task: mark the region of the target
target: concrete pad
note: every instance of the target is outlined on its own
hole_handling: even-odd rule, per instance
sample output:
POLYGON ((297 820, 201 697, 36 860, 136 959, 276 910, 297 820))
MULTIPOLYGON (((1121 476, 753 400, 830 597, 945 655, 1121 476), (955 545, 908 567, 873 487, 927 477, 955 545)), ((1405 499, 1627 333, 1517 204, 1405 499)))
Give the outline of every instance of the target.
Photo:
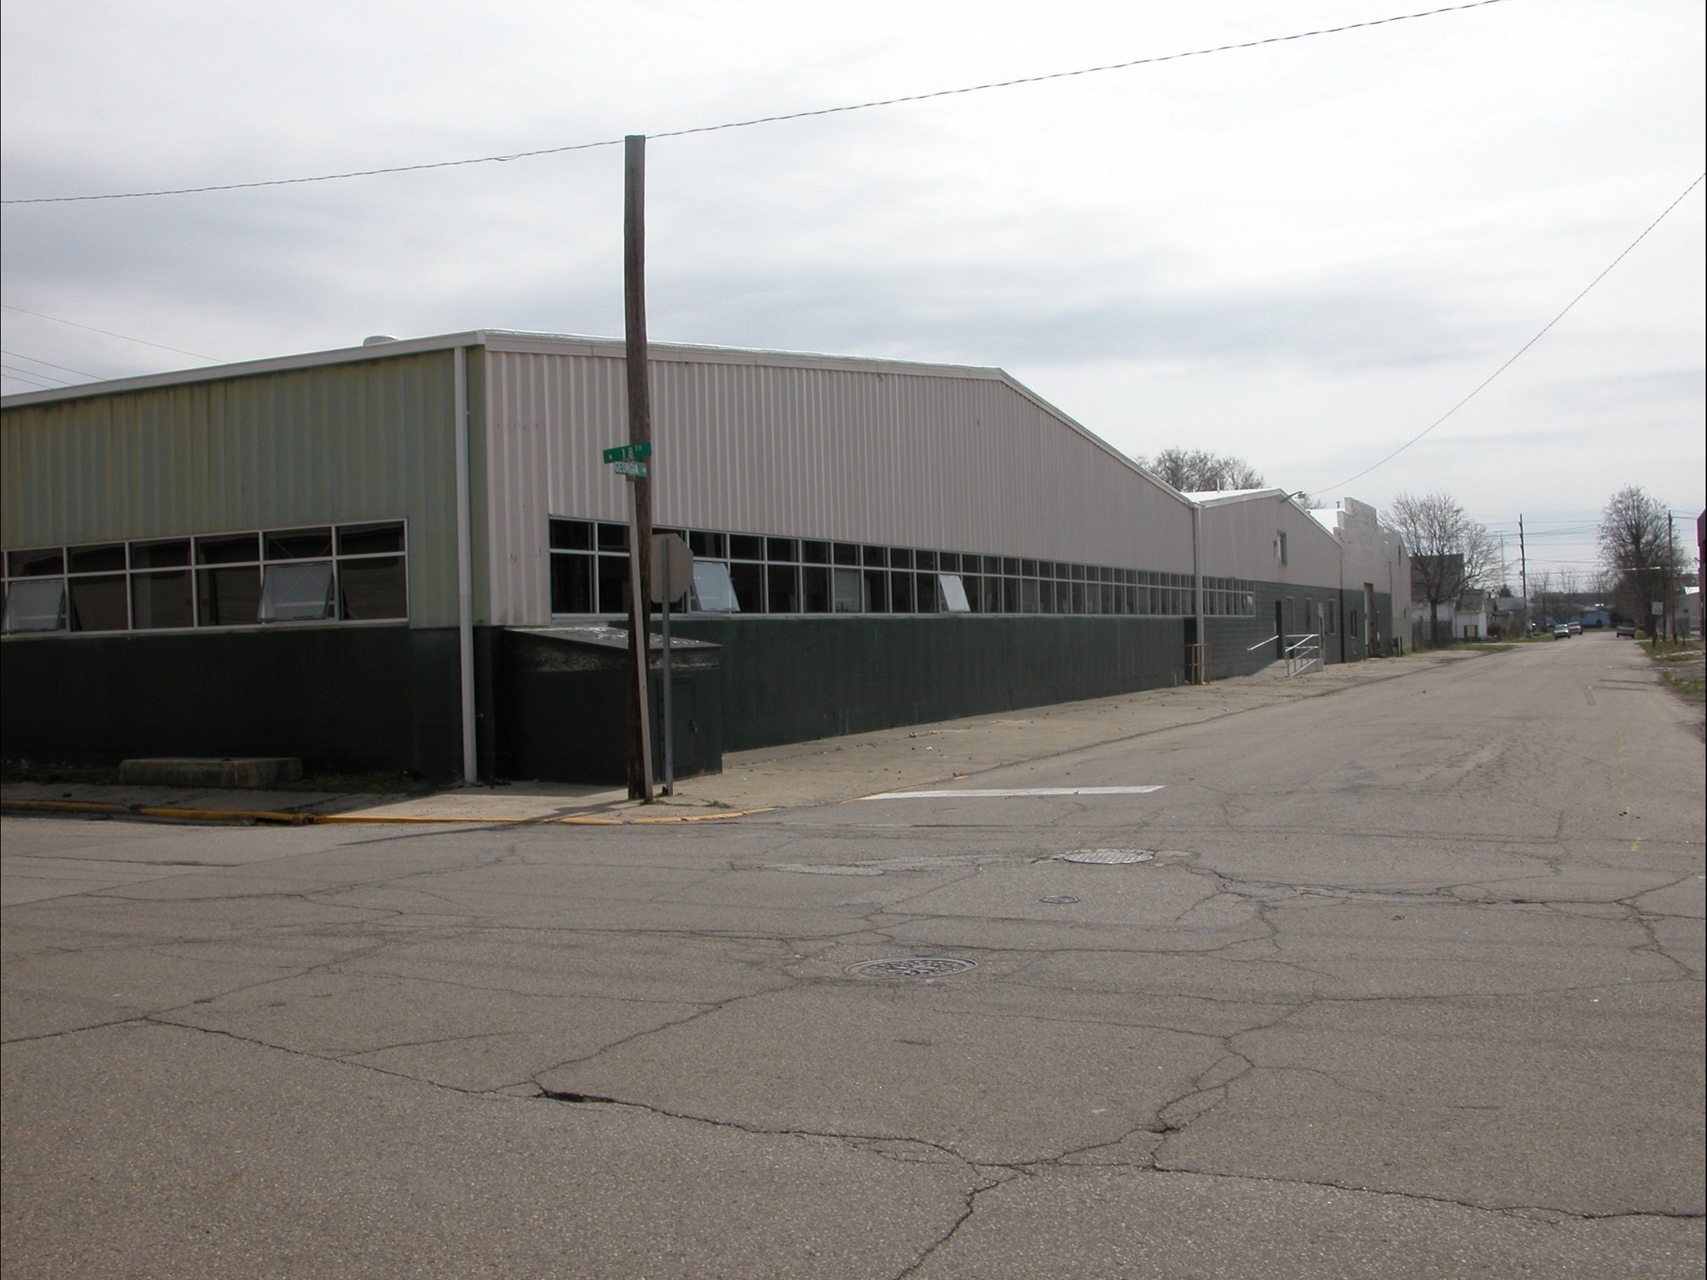
POLYGON ((486 1092, 529 1080, 534 1074, 569 1059, 585 1057, 615 1042, 687 1019, 704 1010, 693 1004, 524 994, 463 985, 387 977, 318 972, 264 983, 158 1015, 160 1020, 221 1033, 298 1053, 371 1065, 459 1089, 486 1092))
POLYGON ((1094 1276, 1102 1280, 1222 1280, 1234 1276, 1272 1280, 1457 1280, 1521 1276, 1537 1280, 1684 1280, 1699 1276, 1703 1255, 1702 1223, 1653 1216, 1595 1220, 1491 1212, 1449 1202, 1267 1180, 1153 1172, 1140 1169, 1057 1169, 1008 1181, 979 1195, 967 1221, 913 1273, 917 1280, 963 1280, 968 1277, 1094 1276))
POLYGON ((1648 947, 1648 931, 1627 910, 1614 906, 1615 916, 1566 913, 1543 906, 1476 906, 1395 900, 1386 903, 1301 897, 1272 904, 1266 914, 1276 931, 1276 958, 1319 975, 1317 994, 1337 998, 1383 998, 1451 994, 1540 993, 1579 986, 1589 974, 1595 984, 1667 982, 1679 976, 1675 964, 1648 947))
POLYGON ((293 757, 203 758, 159 757, 124 760, 120 766, 120 783, 132 785, 259 790, 302 778, 301 760, 293 757))
POLYGON ((1162 1167, 1397 1191, 1500 1208, 1531 1207, 1588 1216, 1641 1212, 1699 1216, 1703 1211, 1703 1077, 1699 1047, 1687 1028, 1701 1007, 1698 984, 1676 981, 1642 986, 1593 988, 1572 995, 1499 1000, 1369 1000, 1314 1003, 1280 1025, 1235 1036, 1231 1044, 1253 1069, 1183 1108, 1175 1121, 1184 1125, 1156 1154, 1162 1167))
POLYGON ((847 1143, 803 1135, 760 1135, 625 1109, 466 1094, 179 1028, 145 1026, 100 1031, 7 1049, 4 1072, 9 1114, 29 1114, 32 1124, 4 1126, 4 1258, 7 1277, 74 1276, 87 1279, 169 1275, 182 1280, 299 1276, 432 1277, 695 1276, 747 1280, 896 1275, 952 1226, 979 1176, 958 1164, 894 1158, 847 1143))
POLYGON ((1151 1123, 1167 1101, 1223 1054, 1214 1039, 1151 1029, 956 1013, 949 985, 889 984, 851 978, 733 1002, 711 1014, 538 1077, 546 1089, 595 1095, 764 1131, 803 1129, 869 1137, 902 1137, 937 1145, 975 1162, 1009 1164, 1057 1158, 1070 1151, 1114 1141, 1151 1123))

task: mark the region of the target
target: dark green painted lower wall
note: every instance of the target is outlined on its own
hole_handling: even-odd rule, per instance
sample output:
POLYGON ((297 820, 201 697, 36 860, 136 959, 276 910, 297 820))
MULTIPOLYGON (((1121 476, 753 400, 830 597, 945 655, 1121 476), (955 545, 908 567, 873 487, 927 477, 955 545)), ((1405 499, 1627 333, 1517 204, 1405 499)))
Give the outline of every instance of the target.
MULTIPOLYGON (((453 629, 339 627, 323 629, 11 639, 0 645, 2 751, 7 760, 102 764, 138 756, 296 755, 314 771, 409 772, 446 780, 461 775, 457 635, 453 629)), ((679 635, 720 645, 720 669, 680 673, 675 682, 681 774, 718 768, 724 752, 1177 685, 1184 680, 1185 619, 1144 617, 974 616, 702 617, 677 622, 679 635)), ((536 642, 483 627, 476 632, 479 754, 482 776, 620 783, 625 727, 620 671, 552 671, 528 655, 536 642)), ((1300 620, 1304 601, 1327 593, 1259 583, 1256 617, 1205 619, 1217 678, 1250 673, 1274 660, 1274 603, 1291 593, 1300 620)), ((1361 658, 1361 643, 1335 635, 1325 645, 1328 662, 1361 658)), ((1390 601, 1376 598, 1384 635, 1392 635, 1390 601)), ((1361 604, 1361 592, 1339 598, 1339 617, 1361 604)))
MULTIPOLYGON (((1256 583, 1256 611, 1252 617, 1206 617, 1205 634, 1212 647, 1213 672, 1217 679, 1252 674, 1276 660, 1280 652, 1273 639, 1276 633, 1277 605, 1282 626, 1290 634, 1316 633, 1315 605, 1332 601, 1335 605, 1335 626, 1323 638, 1323 657, 1328 664, 1361 660, 1370 655, 1366 650, 1367 623, 1362 616, 1364 606, 1363 591, 1266 582, 1256 583), (1292 603, 1291 623, 1286 624, 1288 598, 1292 603), (1355 610, 1358 615, 1353 635, 1351 612, 1355 610)), ((1385 654, 1386 638, 1393 635, 1391 597, 1386 593, 1375 593, 1376 619, 1385 654)))
POLYGON ((406 772, 447 779, 461 773, 456 631, 390 626, 215 633, 17 638, 0 645, 0 751, 7 760, 105 765, 141 756, 299 756, 309 771, 406 772))
MULTIPOLYGON (((482 771, 491 776, 621 785, 626 782, 628 669, 623 652, 564 645, 547 636, 525 631, 495 630, 482 636, 483 646, 491 646, 496 719, 491 765, 482 771)), ((678 656, 671 678, 676 778, 722 770, 722 691, 715 651, 678 656)), ((650 699, 655 777, 663 778, 661 662, 655 656, 651 674, 650 699)))
POLYGON ((1184 672, 1184 628, 1180 619, 1140 617, 958 616, 693 617, 676 624, 677 634, 721 645, 723 746, 738 750, 1107 695, 1180 683, 1184 672))

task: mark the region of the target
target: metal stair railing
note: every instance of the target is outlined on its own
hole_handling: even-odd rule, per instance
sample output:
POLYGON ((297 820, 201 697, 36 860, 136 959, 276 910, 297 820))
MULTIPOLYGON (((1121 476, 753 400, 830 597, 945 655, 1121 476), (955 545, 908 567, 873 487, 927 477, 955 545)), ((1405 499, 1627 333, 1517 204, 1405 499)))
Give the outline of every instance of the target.
POLYGON ((1320 633, 1286 637, 1292 642, 1283 649, 1287 666, 1286 674, 1288 678, 1324 669, 1320 633))

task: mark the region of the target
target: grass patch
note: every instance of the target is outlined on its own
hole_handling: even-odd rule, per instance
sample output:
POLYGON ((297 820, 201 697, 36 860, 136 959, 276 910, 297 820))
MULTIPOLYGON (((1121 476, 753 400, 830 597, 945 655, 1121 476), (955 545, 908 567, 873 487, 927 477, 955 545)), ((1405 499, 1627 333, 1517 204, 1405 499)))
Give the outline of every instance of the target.
POLYGON ((1707 652, 1700 637, 1676 642, 1662 639, 1641 641, 1641 646, 1658 667, 1663 682, 1685 701, 1699 706, 1707 701, 1707 652))

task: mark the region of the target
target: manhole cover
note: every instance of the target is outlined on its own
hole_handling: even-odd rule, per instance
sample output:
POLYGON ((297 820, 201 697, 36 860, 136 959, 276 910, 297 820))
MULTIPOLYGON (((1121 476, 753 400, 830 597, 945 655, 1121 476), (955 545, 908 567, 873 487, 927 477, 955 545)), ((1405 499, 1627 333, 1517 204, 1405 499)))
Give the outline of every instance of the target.
POLYGON ((894 978, 911 979, 940 977, 962 972, 977 966, 975 961, 943 957, 904 957, 866 961, 848 967, 845 972, 854 976, 866 978, 894 978))
POLYGON ((1057 905, 1078 903, 1080 899, 1071 895, 1059 894, 1045 896, 1039 900, 1043 903, 1057 905))
POLYGON ((1084 864, 1119 865, 1140 863, 1152 860, 1154 856, 1151 852, 1126 849, 1087 849, 1061 855, 1061 860, 1084 864))

